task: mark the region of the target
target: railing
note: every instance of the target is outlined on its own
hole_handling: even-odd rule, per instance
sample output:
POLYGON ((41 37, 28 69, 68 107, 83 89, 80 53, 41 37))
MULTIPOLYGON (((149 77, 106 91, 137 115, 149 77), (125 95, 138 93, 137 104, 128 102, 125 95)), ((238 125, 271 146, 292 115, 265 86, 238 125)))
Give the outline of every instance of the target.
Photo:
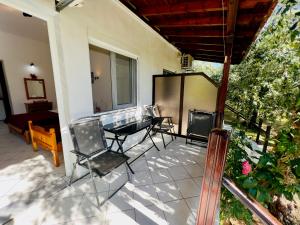
POLYGON ((197 216, 197 225, 214 225, 217 213, 217 209, 219 205, 220 197, 220 192, 222 184, 243 204, 259 218, 264 224, 271 225, 277 225, 281 224, 268 210, 261 205, 255 200, 250 198, 237 187, 232 181, 225 177, 223 175, 225 163, 229 142, 229 135, 230 135, 227 131, 219 129, 213 129, 209 136, 206 159, 200 196, 199 202, 199 206, 197 216))
POLYGON ((281 225, 281 223, 265 208, 262 205, 252 198, 250 198, 234 184, 234 182, 228 178, 224 176, 223 177, 223 186, 231 192, 240 202, 254 214, 265 224, 268 225, 281 225))
POLYGON ((263 123, 263 120, 261 119, 259 119, 259 123, 252 123, 243 115, 239 112, 237 111, 232 107, 227 104, 226 103, 226 108, 232 112, 238 117, 236 118, 241 118, 247 123, 248 127, 249 125, 253 127, 257 130, 256 139, 256 143, 259 143, 260 136, 263 132, 265 135, 265 141, 263 147, 263 152, 266 152, 268 145, 270 137, 271 131, 271 127, 272 126, 268 125, 265 131, 262 127, 263 123))

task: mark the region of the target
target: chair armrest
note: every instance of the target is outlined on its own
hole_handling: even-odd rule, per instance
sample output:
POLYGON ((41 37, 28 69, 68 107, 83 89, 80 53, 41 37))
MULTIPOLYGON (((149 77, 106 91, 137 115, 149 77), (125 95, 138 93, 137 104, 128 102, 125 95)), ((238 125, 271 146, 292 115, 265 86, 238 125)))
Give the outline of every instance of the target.
POLYGON ((106 137, 106 139, 113 140, 117 140, 113 137, 106 137))
POLYGON ((172 117, 170 116, 160 116, 160 118, 167 119, 172 119, 172 117))
POLYGON ((89 156, 80 152, 72 150, 73 151, 69 151, 72 153, 78 156, 84 157, 85 158, 89 158, 89 156))

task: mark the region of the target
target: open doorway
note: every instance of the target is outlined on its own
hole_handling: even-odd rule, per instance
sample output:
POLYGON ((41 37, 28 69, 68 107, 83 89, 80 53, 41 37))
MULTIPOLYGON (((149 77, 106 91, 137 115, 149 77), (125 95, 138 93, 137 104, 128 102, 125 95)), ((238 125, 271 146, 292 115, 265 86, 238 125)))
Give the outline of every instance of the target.
POLYGON ((38 174, 40 176, 46 176, 50 173, 54 174, 65 175, 58 114, 56 96, 49 41, 47 23, 43 20, 26 13, 7 6, 0 3, 0 82, 1 86, 0 99, 0 111, 1 115, 0 122, 0 176, 10 172, 17 174, 25 171, 38 174), (24 171, 19 171, 20 167, 24 171))
POLYGON ((4 70, 3 65, 1 60, 0 63, 0 121, 5 121, 5 119, 11 115, 11 108, 10 104, 9 99, 6 82, 4 72, 4 70))

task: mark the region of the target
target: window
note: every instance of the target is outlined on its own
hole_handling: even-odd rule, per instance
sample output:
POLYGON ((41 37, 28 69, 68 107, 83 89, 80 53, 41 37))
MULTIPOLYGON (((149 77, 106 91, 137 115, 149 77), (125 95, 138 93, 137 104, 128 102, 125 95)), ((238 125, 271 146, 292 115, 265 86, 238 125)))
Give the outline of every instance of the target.
POLYGON ((135 105, 135 92, 134 94, 135 86, 135 80, 136 64, 136 60, 117 54, 116 55, 116 79, 117 87, 116 91, 117 95, 117 104, 118 106, 131 104, 131 105, 135 105))
POLYGON ((136 84, 137 64, 137 60, 112 52, 94 46, 90 46, 90 53, 91 71, 94 76, 94 80, 92 77, 92 88, 93 92, 94 112, 100 112, 130 107, 136 105, 136 84))

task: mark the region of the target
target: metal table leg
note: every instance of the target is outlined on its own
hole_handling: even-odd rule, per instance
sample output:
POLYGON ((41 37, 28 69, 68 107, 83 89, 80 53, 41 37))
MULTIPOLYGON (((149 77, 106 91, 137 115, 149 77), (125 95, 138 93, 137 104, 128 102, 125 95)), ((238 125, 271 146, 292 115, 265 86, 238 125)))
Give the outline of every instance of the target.
MULTIPOLYGON (((122 144, 123 145, 125 141, 128 136, 124 136, 126 137, 122 140, 120 140, 118 135, 115 135, 115 138, 117 143, 119 147, 117 151, 118 153, 119 149, 123 155, 125 155, 124 152, 123 148, 122 144)), ((130 170, 133 175, 134 173, 134 172, 130 166, 130 165, 126 160, 126 164, 129 169, 130 170)))
POLYGON ((159 149, 153 140, 150 133, 152 129, 154 126, 153 125, 149 127, 147 131, 146 135, 148 135, 153 144, 153 146, 158 150, 156 151, 161 151, 159 149))

